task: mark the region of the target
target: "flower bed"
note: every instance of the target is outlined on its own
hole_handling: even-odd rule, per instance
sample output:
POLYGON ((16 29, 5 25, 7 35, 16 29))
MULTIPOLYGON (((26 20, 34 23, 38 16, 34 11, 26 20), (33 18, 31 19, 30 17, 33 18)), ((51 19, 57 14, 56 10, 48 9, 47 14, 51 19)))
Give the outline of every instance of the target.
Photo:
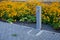
POLYGON ((50 4, 46 4, 39 2, 15 2, 7 1, 4 1, 0 2, 0 19, 5 20, 9 22, 15 22, 16 20, 24 22, 24 21, 31 22, 36 22, 36 6, 42 6, 42 22, 48 24, 52 25, 54 29, 60 29, 60 19, 59 21, 60 15, 60 4, 59 6, 60 3, 56 2, 50 4))

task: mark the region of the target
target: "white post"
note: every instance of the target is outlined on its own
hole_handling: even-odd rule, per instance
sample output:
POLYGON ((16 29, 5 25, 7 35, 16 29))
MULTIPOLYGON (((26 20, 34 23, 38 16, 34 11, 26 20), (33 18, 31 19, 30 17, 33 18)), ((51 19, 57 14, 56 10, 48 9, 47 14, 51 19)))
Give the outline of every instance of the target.
POLYGON ((36 9, 36 29, 42 30, 41 29, 41 13, 42 9, 41 11, 41 6, 37 6, 36 9))

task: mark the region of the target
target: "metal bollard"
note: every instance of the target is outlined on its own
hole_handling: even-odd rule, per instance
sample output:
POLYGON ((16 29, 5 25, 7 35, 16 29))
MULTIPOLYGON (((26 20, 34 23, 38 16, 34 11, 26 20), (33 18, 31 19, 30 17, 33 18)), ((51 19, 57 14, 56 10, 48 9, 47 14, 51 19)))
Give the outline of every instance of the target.
POLYGON ((41 11, 41 6, 37 6, 36 9, 36 29, 42 30, 41 29, 41 13, 42 9, 41 11))

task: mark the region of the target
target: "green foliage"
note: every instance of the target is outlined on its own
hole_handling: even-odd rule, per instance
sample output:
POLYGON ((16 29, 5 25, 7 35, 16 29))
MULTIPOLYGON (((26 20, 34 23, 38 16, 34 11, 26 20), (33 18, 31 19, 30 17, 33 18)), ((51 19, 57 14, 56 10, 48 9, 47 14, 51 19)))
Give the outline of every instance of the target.
POLYGON ((60 29, 60 22, 58 23, 54 23, 52 24, 53 28, 57 30, 58 29, 60 29))
POLYGON ((25 14, 22 18, 21 17, 19 21, 23 22, 27 21, 28 22, 36 22, 36 17, 32 15, 26 15, 25 17, 25 14))
POLYGON ((14 20, 10 18, 8 20, 7 18, 7 22, 12 24, 12 23, 14 20))

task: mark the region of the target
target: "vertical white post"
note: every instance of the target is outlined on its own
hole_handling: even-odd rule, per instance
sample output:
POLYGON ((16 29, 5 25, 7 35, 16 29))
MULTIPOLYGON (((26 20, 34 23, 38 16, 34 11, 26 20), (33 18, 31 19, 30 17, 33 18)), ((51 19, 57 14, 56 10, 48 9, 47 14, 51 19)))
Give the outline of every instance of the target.
POLYGON ((36 29, 42 30, 41 29, 41 13, 42 9, 41 11, 41 6, 37 6, 36 9, 36 29))

